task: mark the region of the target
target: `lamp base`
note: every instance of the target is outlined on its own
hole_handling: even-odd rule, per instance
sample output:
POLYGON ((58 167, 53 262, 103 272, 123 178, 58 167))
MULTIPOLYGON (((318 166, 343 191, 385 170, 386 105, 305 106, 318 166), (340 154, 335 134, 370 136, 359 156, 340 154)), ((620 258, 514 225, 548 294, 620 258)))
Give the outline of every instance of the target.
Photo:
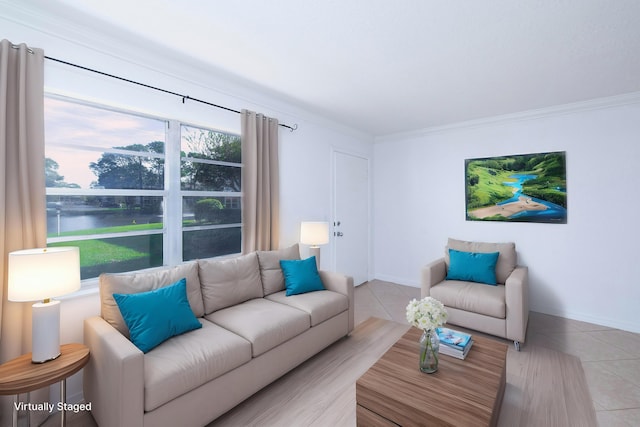
POLYGON ((44 363, 48 361, 53 360, 60 356, 60 301, 52 300, 48 302, 43 302, 32 304, 32 363, 44 363))
POLYGON ((318 246, 310 246, 309 248, 309 252, 310 256, 315 256, 317 269, 319 270, 320 268, 320 247, 318 246))

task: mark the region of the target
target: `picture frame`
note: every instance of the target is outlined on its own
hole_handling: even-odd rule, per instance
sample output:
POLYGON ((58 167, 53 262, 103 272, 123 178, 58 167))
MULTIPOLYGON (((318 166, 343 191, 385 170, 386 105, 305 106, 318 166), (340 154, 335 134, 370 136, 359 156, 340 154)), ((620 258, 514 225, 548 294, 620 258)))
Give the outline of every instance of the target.
POLYGON ((566 151, 550 152, 469 159, 465 159, 465 199, 466 221, 474 221, 525 222, 567 224, 566 151))

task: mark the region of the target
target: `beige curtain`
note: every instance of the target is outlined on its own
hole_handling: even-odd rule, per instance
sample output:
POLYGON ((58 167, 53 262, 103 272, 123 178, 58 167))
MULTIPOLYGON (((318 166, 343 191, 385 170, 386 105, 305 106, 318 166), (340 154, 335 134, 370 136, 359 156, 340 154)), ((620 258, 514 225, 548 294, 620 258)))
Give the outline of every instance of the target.
POLYGON ((243 229, 242 238, 242 252, 246 253, 257 250, 269 250, 278 248, 279 240, 279 178, 278 155, 278 119, 269 118, 251 111, 242 110, 241 118, 242 162, 242 191, 243 195, 242 208, 243 229))
MULTIPOLYGON (((2 280, 0 291, 0 363, 12 359, 30 351, 31 347, 31 304, 7 302, 7 254, 12 251, 29 248, 46 246, 46 223, 44 153, 44 104, 43 99, 44 77, 44 52, 40 49, 28 48, 25 44, 15 45, 3 39, 0 44, 0 251, 2 255, 0 262, 0 276, 2 280)), ((11 425, 12 399, 9 395, 0 400, 0 425, 11 425)), ((38 402, 48 398, 48 388, 38 393, 32 393, 32 402, 38 402)), ((32 421, 36 421, 44 414, 32 414, 32 421)))

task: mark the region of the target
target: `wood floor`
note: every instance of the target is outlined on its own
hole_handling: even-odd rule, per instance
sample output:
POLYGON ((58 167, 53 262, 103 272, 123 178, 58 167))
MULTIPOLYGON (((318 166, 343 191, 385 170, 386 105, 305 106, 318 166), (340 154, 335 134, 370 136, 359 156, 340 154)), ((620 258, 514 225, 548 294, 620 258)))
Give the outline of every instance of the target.
POLYGON ((507 358, 507 383, 498 426, 571 426, 582 427, 598 425, 595 412, 581 363, 577 357, 542 347, 528 346, 520 352, 510 351, 507 358))
POLYGON ((355 426, 356 422, 355 382, 407 330, 409 326, 381 319, 371 318, 356 328, 350 337, 342 340, 300 366, 228 413, 212 423, 208 427, 229 426, 355 426))

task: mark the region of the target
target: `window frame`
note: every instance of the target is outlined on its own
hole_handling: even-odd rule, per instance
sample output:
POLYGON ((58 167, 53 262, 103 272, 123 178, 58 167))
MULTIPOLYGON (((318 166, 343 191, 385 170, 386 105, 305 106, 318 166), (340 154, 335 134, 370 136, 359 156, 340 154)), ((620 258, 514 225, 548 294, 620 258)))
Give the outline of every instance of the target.
MULTIPOLYGON (((238 223, 201 225, 184 227, 183 222, 183 197, 213 197, 217 198, 236 197, 240 199, 240 206, 242 206, 242 188, 238 191, 181 190, 181 168, 184 160, 215 165, 243 168, 243 163, 238 163, 181 156, 181 126, 200 129, 240 137, 239 133, 223 131, 210 126, 192 123, 177 119, 142 113, 134 110, 116 107, 46 92, 45 97, 65 102, 148 119, 165 122, 164 154, 152 152, 137 152, 111 148, 87 147, 76 144, 53 144, 57 147, 63 147, 67 149, 160 158, 164 158, 164 189, 117 189, 50 187, 45 187, 45 196, 137 196, 162 197, 163 215, 162 229, 59 237, 47 237, 47 243, 61 243, 67 241, 89 240, 150 235, 163 235, 163 259, 162 266, 148 268, 153 269, 182 264, 191 260, 183 260, 183 233, 215 229, 240 228, 240 240, 243 230, 242 220, 238 223)), ((96 287, 98 277, 82 279, 82 289, 96 287)), ((238 252, 219 256, 231 256, 239 254, 238 252)), ((47 147, 47 139, 45 134, 45 147, 47 147)), ((125 271, 133 272, 138 270, 125 271)))

